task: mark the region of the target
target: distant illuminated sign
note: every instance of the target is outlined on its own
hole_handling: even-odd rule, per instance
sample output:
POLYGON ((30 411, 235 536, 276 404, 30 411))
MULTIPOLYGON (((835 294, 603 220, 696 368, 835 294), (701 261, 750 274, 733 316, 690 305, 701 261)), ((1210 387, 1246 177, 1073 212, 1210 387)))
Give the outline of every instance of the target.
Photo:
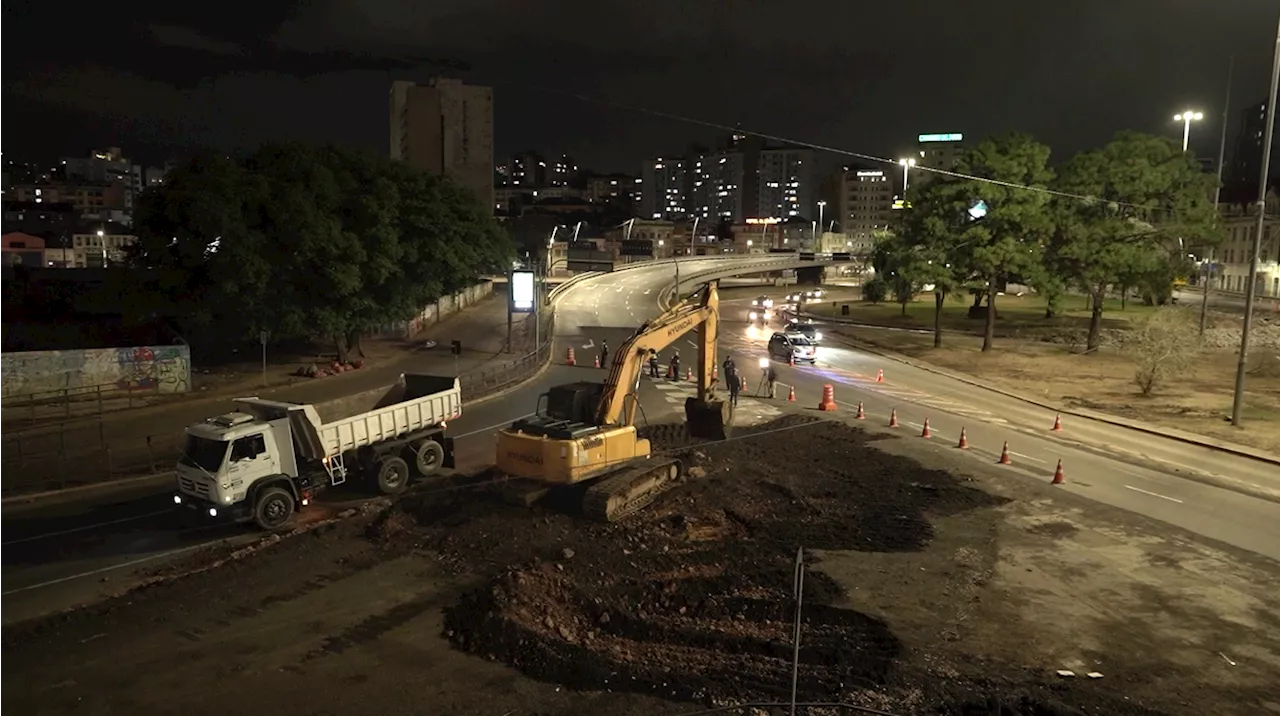
POLYGON ((962 141, 963 137, 962 133, 944 133, 940 134, 920 134, 917 140, 921 143, 940 142, 949 142, 962 141))
POLYGON ((903 199, 898 199, 893 202, 892 209, 896 210, 905 209, 908 205, 903 199))
POLYGON ((984 200, 977 200, 968 210, 968 214, 971 220, 979 220, 987 215, 989 208, 984 200))
POLYGON ((781 223, 781 218, 748 218, 744 220, 746 224, 758 225, 763 224, 776 224, 781 223))
POLYGON ((530 271, 513 271, 511 278, 511 292, 512 310, 516 312, 529 312, 533 310, 535 297, 534 284, 534 273, 530 271))
POLYGON ((881 171, 858 171, 856 174, 857 177, 879 177, 884 176, 884 173, 881 171))

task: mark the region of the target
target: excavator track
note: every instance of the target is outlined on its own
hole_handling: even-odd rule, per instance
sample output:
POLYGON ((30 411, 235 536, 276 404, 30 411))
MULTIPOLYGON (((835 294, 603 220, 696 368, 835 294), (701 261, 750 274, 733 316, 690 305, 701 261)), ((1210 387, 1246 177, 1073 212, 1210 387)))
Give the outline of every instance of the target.
POLYGON ((637 512, 649 504, 661 494, 675 485, 680 475, 681 463, 675 459, 650 459, 601 478, 588 488, 584 496, 582 506, 584 516, 593 520, 605 522, 618 521, 637 512))

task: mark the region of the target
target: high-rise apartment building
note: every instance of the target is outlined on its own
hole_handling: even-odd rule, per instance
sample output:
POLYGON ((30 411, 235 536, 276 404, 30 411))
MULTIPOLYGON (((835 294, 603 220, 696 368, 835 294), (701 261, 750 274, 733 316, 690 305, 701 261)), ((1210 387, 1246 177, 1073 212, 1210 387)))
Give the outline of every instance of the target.
MULTIPOLYGON (((927 182, 940 175, 920 168, 920 166, 951 171, 956 168, 963 146, 963 135, 959 133, 935 133, 918 135, 917 168, 911 168, 907 173, 908 185, 915 186, 922 182, 927 182)), ((897 181, 901 192, 902 176, 898 176, 897 181)))
POLYGON ((756 216, 760 218, 777 218, 785 221, 795 217, 808 217, 817 218, 814 210, 815 174, 815 156, 813 150, 794 148, 762 149, 758 155, 757 167, 758 187, 756 206, 756 216))
POLYGON ((847 239, 858 253, 871 249, 874 233, 887 229, 893 215, 894 183, 891 171, 883 169, 849 167, 842 174, 838 201, 839 223, 847 239))
MULTIPOLYGON (((1266 101, 1251 105, 1243 112, 1230 160, 1224 167, 1224 181, 1223 202, 1256 202, 1258 181, 1260 177, 1266 119, 1266 101)), ((1280 132, 1273 132, 1273 157, 1280 155, 1280 132)), ((1274 186, 1280 181, 1273 165, 1269 180, 1274 186)), ((1275 121, 1280 124, 1280 113, 1275 121)))
POLYGON ((686 159, 658 159, 645 161, 642 168, 641 184, 642 188, 641 217, 646 218, 672 220, 683 218, 689 214, 687 186, 686 159))
POLYGON ((450 177, 476 194, 479 199, 492 210, 494 206, 493 88, 468 85, 457 79, 437 78, 424 85, 403 81, 393 82, 390 92, 390 155, 393 160, 406 162, 414 168, 450 177))

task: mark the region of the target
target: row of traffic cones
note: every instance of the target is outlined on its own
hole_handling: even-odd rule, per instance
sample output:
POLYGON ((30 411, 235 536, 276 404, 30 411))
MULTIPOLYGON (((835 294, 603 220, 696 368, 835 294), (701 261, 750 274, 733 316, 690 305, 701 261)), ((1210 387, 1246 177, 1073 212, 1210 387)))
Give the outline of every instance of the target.
MULTIPOLYGON (((1004 441, 997 463, 1001 465, 1013 465, 1008 441, 1004 441)), ((1059 458, 1051 484, 1058 485, 1066 483, 1062 460, 1059 458)), ((966 427, 962 427, 956 447, 963 450, 969 449, 966 427)), ((929 419, 925 417, 920 437, 928 439, 933 437, 929 419)), ((897 416, 896 409, 892 409, 887 427, 896 428, 901 427, 897 416)), ((863 405, 860 400, 855 419, 865 419, 865 414, 863 405)), ((1060 415, 1055 417, 1054 431, 1062 431, 1060 415)))

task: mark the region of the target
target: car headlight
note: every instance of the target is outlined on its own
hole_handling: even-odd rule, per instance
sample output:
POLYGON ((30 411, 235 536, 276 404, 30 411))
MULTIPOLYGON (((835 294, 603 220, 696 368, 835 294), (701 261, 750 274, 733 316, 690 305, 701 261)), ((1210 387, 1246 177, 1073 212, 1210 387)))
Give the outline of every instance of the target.
POLYGON ((816 341, 820 341, 824 338, 821 332, 815 332, 815 339, 816 341))
POLYGON ((753 311, 749 313, 749 318, 750 320, 754 320, 758 317, 757 316, 756 312, 753 311))

